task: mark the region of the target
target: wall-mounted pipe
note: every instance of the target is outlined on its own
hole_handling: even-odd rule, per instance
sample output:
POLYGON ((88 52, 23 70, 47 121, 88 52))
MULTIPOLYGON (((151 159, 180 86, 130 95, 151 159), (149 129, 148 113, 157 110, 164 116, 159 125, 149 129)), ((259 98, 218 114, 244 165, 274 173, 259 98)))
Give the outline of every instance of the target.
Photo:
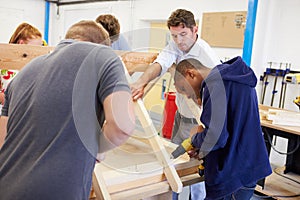
POLYGON ((251 65, 252 50, 253 44, 254 34, 256 18, 257 8, 258 0, 249 0, 248 3, 248 8, 246 26, 244 38, 243 54, 242 57, 246 64, 249 66, 251 65))
POLYGON ((47 0, 45 3, 45 16, 44 31, 44 39, 48 44, 49 34, 49 24, 50 8, 50 4, 47 0))

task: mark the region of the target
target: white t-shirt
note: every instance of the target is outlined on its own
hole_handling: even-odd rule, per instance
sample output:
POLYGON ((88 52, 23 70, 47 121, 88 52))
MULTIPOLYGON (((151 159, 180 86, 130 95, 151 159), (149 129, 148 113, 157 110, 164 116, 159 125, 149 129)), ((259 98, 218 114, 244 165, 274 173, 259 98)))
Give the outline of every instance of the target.
MULTIPOLYGON (((212 68, 219 64, 220 64, 220 60, 215 53, 211 47, 205 41, 198 37, 196 42, 188 53, 183 52, 177 47, 176 43, 172 40, 170 42, 159 54, 157 58, 154 62, 156 62, 160 64, 162 68, 161 75, 163 75, 173 63, 177 64, 181 61, 188 58, 193 58, 198 60, 207 67, 212 68)), ((176 97, 176 103, 180 114, 188 118, 194 118, 199 119, 201 111, 199 112, 195 112, 200 114, 196 117, 190 109, 191 107, 195 108, 194 104, 189 106, 187 103, 195 103, 191 100, 186 101, 187 98, 177 92, 176 97)))

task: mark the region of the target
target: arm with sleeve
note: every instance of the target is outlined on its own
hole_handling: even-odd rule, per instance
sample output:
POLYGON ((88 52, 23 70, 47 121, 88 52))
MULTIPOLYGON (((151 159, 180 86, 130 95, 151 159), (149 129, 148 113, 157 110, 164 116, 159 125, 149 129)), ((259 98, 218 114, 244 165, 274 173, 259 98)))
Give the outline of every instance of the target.
POLYGON ((203 109, 201 116, 201 121, 205 127, 203 132, 195 134, 193 138, 192 142, 195 147, 200 148, 200 151, 208 152, 214 150, 224 147, 227 141, 229 134, 227 130, 225 125, 227 120, 226 115, 227 115, 226 98, 225 88, 223 86, 220 82, 211 82, 209 83, 204 83, 202 88, 203 94, 203 99, 202 103, 203 109))

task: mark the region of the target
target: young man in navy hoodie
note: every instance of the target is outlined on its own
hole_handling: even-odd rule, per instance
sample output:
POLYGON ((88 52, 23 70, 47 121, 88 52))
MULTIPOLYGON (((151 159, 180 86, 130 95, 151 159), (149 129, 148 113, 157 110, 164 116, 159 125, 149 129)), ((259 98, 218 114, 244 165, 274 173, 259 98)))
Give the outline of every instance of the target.
POLYGON ((205 159, 204 166, 205 183, 207 196, 206 200, 228 200, 226 199, 245 200, 250 199, 253 194, 255 186, 257 181, 272 173, 266 149, 260 124, 259 112, 257 98, 255 88, 257 79, 253 71, 243 62, 241 57, 236 57, 211 69, 204 66, 197 60, 192 58, 181 61, 177 66, 174 79, 177 91, 192 99, 204 108, 203 109, 200 119, 204 126, 199 128, 196 133, 191 133, 191 143, 194 148, 188 152, 191 157, 199 157, 200 154, 205 159))

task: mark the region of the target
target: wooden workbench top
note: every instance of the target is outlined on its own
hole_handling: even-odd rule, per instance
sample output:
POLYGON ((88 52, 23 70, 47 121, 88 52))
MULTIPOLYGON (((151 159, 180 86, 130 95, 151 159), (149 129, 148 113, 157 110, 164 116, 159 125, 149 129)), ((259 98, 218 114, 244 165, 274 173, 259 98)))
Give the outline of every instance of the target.
MULTIPOLYGON (((288 133, 297 134, 295 135, 300 135, 300 126, 289 126, 285 125, 272 124, 272 122, 268 120, 263 117, 261 117, 261 125, 267 127, 283 131, 288 133)), ((270 109, 277 110, 282 110, 292 114, 299 114, 299 112, 291 111, 283 109, 281 109, 273 107, 263 105, 259 105, 259 109, 261 113, 270 109)), ((300 121, 299 120, 299 125, 300 125, 300 121)))

